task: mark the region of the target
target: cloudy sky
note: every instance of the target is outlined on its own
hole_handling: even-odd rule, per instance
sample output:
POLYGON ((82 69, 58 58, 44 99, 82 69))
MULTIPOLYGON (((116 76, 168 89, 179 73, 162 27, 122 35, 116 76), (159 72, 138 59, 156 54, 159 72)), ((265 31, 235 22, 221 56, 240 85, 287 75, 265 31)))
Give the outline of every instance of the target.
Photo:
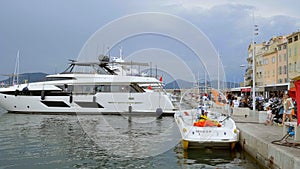
MULTIPOLYGON (((273 36, 284 35, 300 30, 300 10, 296 8, 300 7, 300 1, 296 0, 262 0, 258 1, 248 0, 155 0, 148 1, 132 0, 123 1, 113 0, 108 1, 96 0, 82 1, 84 0, 28 0, 24 1, 16 0, 0 0, 0 20, 1 24, 0 29, 0 74, 4 74, 13 73, 17 52, 20 51, 20 73, 35 72, 55 73, 63 71, 66 66, 68 59, 77 59, 81 50, 86 42, 96 31, 119 18, 139 13, 150 12, 156 12, 173 15, 185 20, 199 29, 209 40, 219 54, 226 74, 226 78, 231 81, 240 81, 244 70, 239 66, 246 63, 248 45, 251 41, 253 25, 253 13, 254 15, 254 24, 259 25, 259 35, 254 39, 258 42, 267 41, 273 36)), ((147 35, 144 37, 139 37, 135 39, 130 39, 119 44, 123 49, 123 55, 128 56, 148 48, 157 50, 161 45, 162 51, 172 51, 170 52, 157 52, 160 53, 169 53, 176 55, 180 55, 181 59, 188 61, 190 53, 184 46, 163 38, 156 43, 158 37, 150 37, 147 35), (139 41, 144 43, 137 43, 139 41)), ((101 46, 99 50, 103 52, 107 46, 101 46)), ((116 48, 112 55, 118 55, 116 48)), ((0 76, 0 80, 7 77, 0 76)))

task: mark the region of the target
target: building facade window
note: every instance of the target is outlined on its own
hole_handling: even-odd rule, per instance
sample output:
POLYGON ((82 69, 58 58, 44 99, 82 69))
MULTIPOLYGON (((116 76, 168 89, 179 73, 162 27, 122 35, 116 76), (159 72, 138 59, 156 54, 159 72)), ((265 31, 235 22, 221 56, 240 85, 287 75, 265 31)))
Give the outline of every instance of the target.
POLYGON ((292 43, 293 41, 292 37, 291 39, 290 37, 288 40, 288 43, 292 43))
POLYGON ((283 69, 285 75, 286 73, 287 75, 287 67, 288 66, 284 65, 284 71, 283 69))
POLYGON ((260 73, 259 77, 262 78, 262 72, 258 72, 260 73))
POLYGON ((263 61, 263 65, 267 65, 268 63, 268 59, 264 59, 263 61))
POLYGON ((275 57, 273 55, 272 59, 272 63, 275 63, 275 57))
POLYGON ((279 73, 281 76, 282 72, 282 68, 283 67, 279 66, 279 73))
POLYGON ((287 56, 288 55, 284 54, 284 61, 287 61, 287 56))
POLYGON ((281 62, 281 55, 279 53, 278 58, 279 62, 281 62))
POLYGON ((294 41, 298 41, 298 35, 297 35, 295 36, 294 37, 294 41))

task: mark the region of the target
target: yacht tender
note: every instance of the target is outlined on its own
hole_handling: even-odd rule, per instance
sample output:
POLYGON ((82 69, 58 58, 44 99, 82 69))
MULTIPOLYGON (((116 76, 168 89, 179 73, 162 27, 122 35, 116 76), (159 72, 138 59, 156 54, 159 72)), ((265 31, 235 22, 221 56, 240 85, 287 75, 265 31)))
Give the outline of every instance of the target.
POLYGON ((235 123, 232 118, 228 115, 222 114, 220 110, 215 109, 211 109, 210 106, 205 106, 205 105, 196 109, 186 110, 175 112, 174 116, 182 137, 182 144, 184 149, 191 147, 207 147, 216 149, 229 147, 234 148, 235 144, 239 139, 239 131, 236 127, 235 123))

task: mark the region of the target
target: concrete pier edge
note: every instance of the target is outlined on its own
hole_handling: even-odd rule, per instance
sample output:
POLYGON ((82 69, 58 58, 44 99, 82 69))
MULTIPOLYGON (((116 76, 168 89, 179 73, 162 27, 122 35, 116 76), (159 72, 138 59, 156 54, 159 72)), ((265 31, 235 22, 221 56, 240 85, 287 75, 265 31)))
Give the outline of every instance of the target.
POLYGON ((276 125, 265 125, 259 117, 259 113, 251 111, 250 116, 251 117, 247 117, 238 115, 233 115, 233 117, 236 122, 237 127, 240 131, 240 141, 239 143, 242 149, 252 156, 263 166, 274 169, 296 169, 300 168, 300 149, 289 147, 272 144, 272 141, 276 140, 280 140, 283 136, 283 128, 276 125))

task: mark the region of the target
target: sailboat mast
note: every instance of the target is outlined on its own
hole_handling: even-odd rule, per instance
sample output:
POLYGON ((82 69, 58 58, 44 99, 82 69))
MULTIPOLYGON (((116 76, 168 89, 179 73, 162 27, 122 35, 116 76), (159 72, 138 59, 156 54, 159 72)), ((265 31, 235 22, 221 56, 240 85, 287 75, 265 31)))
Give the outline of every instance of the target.
POLYGON ((220 67, 219 63, 220 65, 220 56, 218 51, 218 65, 217 63, 218 70, 218 83, 217 81, 218 85, 218 91, 220 91, 220 75, 219 74, 220 74, 219 70, 220 72, 219 68, 220 70, 219 65, 220 67))
POLYGON ((200 76, 198 71, 197 78, 197 84, 196 82, 197 86, 197 91, 200 98, 200 79, 199 75, 200 76))
POLYGON ((207 93, 207 80, 206 77, 207 79, 206 75, 206 71, 204 71, 205 75, 205 93, 207 93))

